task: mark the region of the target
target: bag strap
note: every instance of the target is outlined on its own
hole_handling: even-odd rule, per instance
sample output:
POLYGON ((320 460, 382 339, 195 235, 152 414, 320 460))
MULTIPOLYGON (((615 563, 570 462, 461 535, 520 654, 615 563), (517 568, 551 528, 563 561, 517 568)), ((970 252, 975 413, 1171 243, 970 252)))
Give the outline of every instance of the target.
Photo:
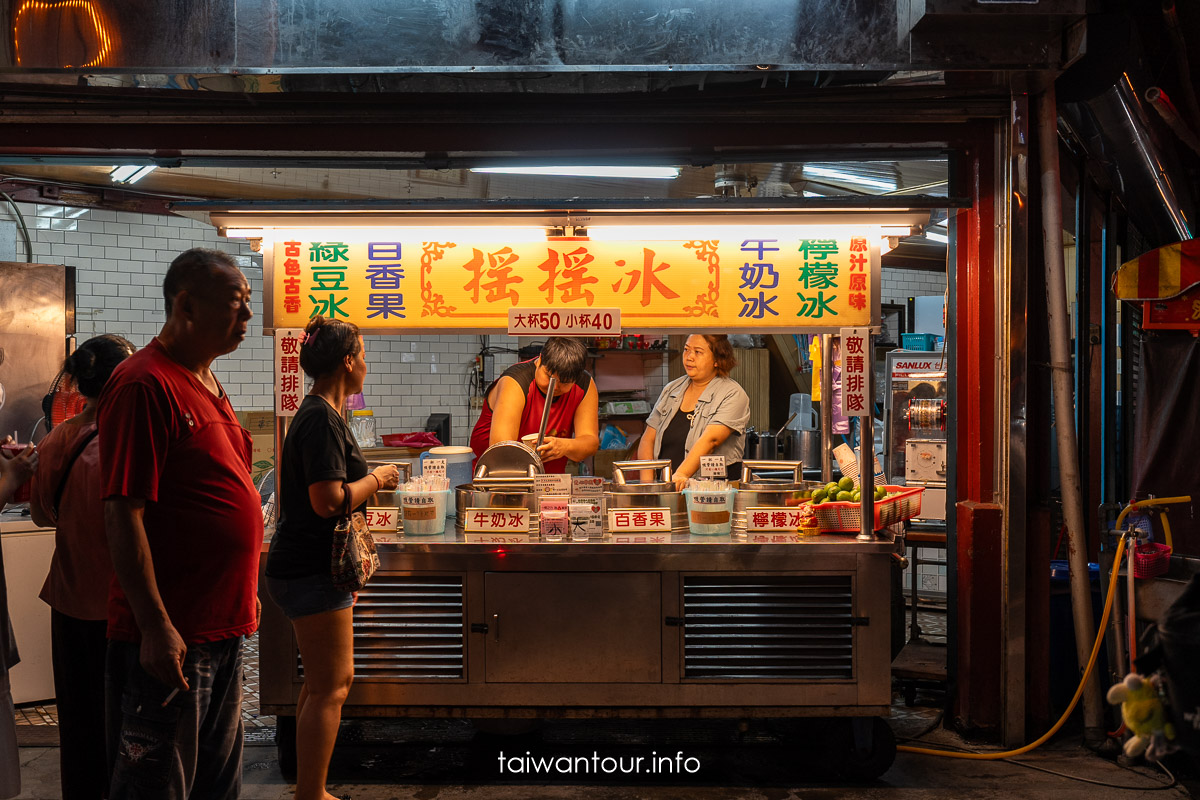
POLYGON ((344 501, 343 508, 343 516, 347 517, 351 516, 352 512, 351 500, 352 498, 348 482, 344 481, 343 482, 344 501))
POLYGON ((68 461, 65 469, 55 492, 53 502, 53 511, 56 522, 58 518, 60 502, 72 469, 78 459, 90 443, 98 434, 98 428, 95 428, 82 439, 68 461))

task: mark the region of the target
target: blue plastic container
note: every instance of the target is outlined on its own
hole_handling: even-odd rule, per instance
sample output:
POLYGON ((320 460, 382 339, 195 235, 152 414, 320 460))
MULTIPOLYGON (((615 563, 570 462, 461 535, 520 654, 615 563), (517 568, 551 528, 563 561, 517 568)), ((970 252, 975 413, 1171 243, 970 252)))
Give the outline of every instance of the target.
POLYGON ((938 337, 934 334, 924 333, 902 333, 902 345, 904 350, 921 351, 932 351, 936 349, 938 337))

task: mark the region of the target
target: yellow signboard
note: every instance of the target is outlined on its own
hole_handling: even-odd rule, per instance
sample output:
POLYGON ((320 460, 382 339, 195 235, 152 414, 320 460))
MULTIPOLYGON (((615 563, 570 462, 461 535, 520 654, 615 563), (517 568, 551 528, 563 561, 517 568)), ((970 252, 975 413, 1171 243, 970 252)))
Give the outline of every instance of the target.
POLYGON ((625 329, 694 331, 832 329, 871 325, 878 310, 879 236, 869 229, 857 236, 840 231, 828 237, 792 238, 752 232, 720 239, 609 241, 579 237, 425 241, 413 238, 412 232, 380 230, 365 232, 322 231, 275 238, 269 259, 270 327, 301 327, 315 314, 356 323, 364 332, 462 332, 507 330, 509 308, 559 308, 566 312, 619 308, 625 329))

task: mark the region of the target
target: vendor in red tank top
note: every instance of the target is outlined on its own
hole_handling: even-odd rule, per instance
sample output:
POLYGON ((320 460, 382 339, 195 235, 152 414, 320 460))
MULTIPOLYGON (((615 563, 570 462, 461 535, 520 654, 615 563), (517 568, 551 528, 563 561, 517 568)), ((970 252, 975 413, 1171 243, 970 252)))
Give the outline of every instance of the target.
POLYGON ((594 454, 599 447, 598 394, 593 379, 583 368, 587 353, 586 348, 579 340, 555 337, 547 340, 540 355, 531 361, 521 362, 507 369, 487 390, 484 408, 472 433, 470 442, 476 458, 496 442, 519 440, 521 436, 538 433, 551 376, 558 379, 544 441, 539 451, 546 473, 563 473, 568 460, 579 462, 594 454))

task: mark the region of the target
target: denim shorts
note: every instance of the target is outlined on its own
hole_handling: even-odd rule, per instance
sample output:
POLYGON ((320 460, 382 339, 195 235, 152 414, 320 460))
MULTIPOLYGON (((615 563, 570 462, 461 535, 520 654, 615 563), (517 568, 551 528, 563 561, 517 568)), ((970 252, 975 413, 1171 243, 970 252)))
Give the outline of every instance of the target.
POLYGON ((279 578, 267 577, 267 587, 269 595, 289 619, 294 619, 320 613, 343 610, 352 606, 353 602, 352 592, 337 590, 333 585, 331 575, 319 575, 296 578, 279 578))

